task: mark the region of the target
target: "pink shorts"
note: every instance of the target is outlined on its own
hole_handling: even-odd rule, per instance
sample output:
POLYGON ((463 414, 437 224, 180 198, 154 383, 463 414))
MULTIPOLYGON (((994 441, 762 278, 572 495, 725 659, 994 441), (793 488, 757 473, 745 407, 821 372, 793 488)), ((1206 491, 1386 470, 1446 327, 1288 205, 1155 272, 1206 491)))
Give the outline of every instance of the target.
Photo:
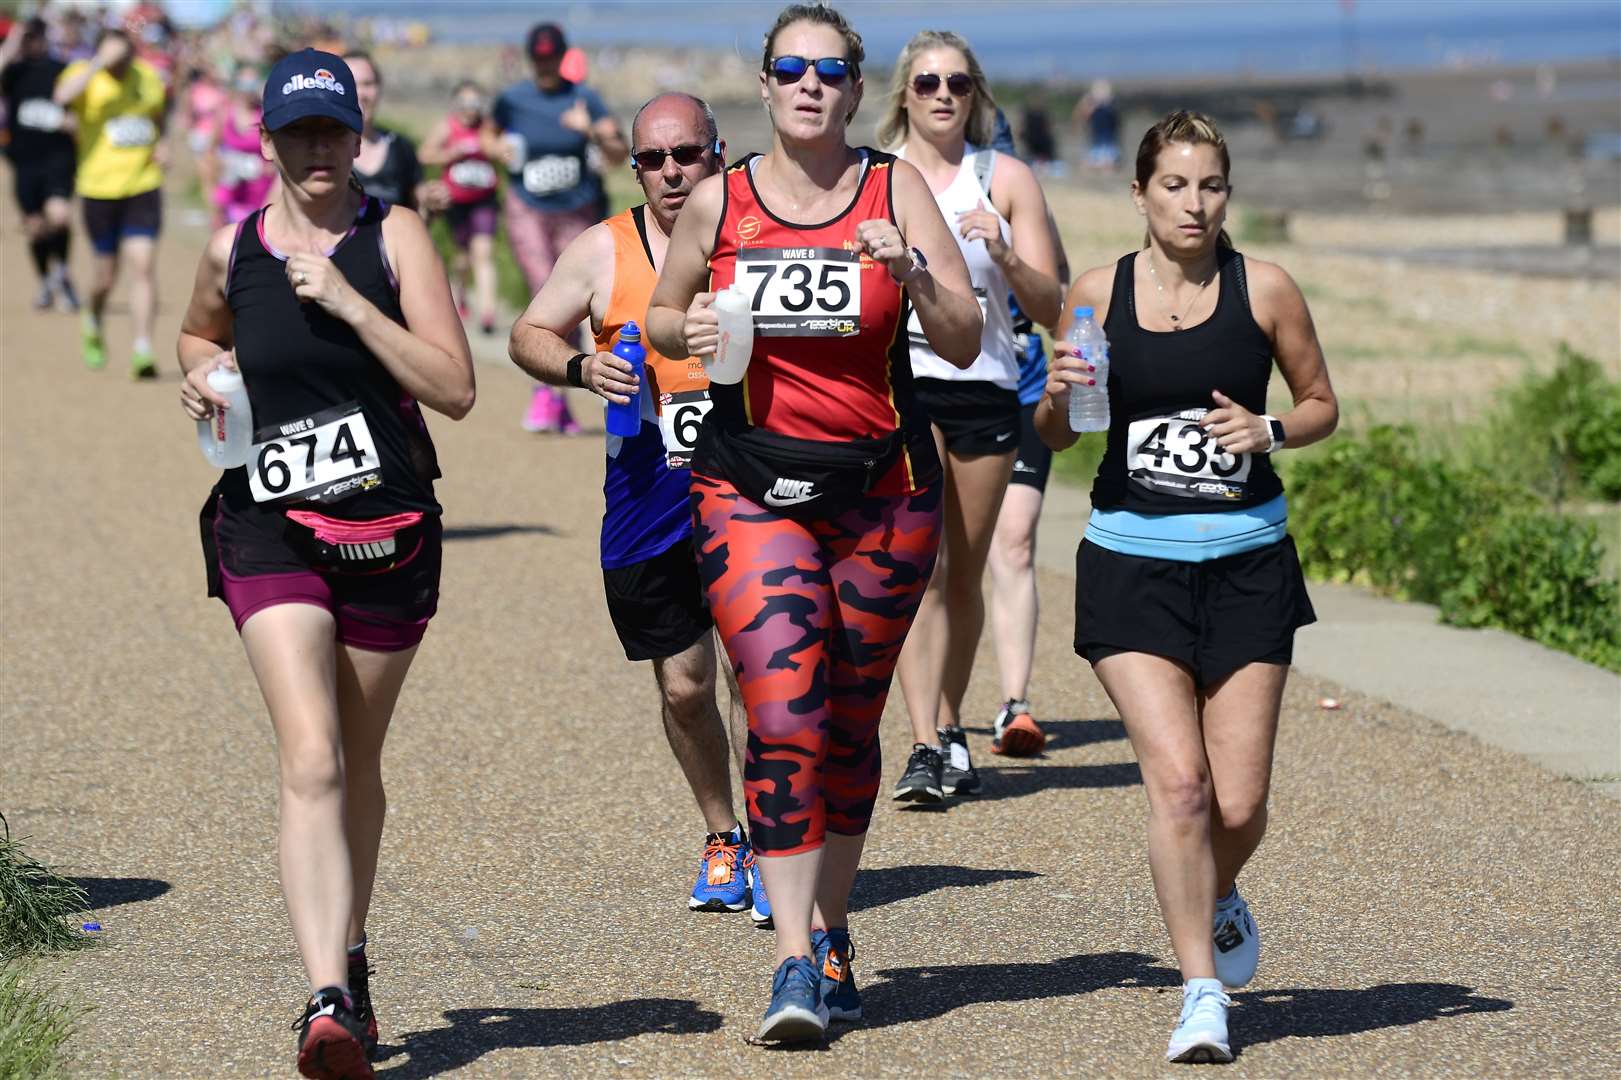
POLYGON ((385 557, 355 560, 352 555, 328 559, 322 556, 336 549, 322 543, 303 526, 278 514, 231 512, 211 498, 201 520, 211 596, 220 596, 230 611, 238 631, 255 613, 277 604, 302 603, 324 608, 334 616, 337 642, 372 651, 403 651, 419 644, 437 607, 441 560, 442 527, 439 515, 428 515, 394 535, 394 549, 385 557))

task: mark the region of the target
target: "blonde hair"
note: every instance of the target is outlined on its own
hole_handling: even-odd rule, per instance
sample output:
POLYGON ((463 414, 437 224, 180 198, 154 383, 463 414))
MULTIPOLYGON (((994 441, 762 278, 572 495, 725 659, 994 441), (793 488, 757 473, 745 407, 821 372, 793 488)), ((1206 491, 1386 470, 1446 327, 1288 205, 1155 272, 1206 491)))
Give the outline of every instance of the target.
MULTIPOLYGON (((795 3, 783 8, 764 38, 761 71, 769 73, 775 40, 779 33, 788 27, 801 22, 830 27, 839 33, 844 39, 847 60, 851 68, 850 78, 851 90, 861 77, 860 69, 865 57, 863 40, 841 13, 827 4, 795 3)), ((859 106, 858 98, 845 118, 846 125, 853 119, 859 106)))
MULTIPOLYGON (((1168 114, 1147 130, 1140 143, 1135 160, 1135 176, 1139 189, 1146 189, 1155 172, 1160 154, 1171 144, 1210 145, 1216 150, 1221 164, 1223 179, 1230 183, 1231 160, 1224 136, 1215 123, 1205 114, 1188 110, 1179 110, 1168 114)), ((1224 228, 1217 237, 1218 247, 1233 248, 1233 243, 1224 228)))
POLYGON ((912 65, 921 53, 934 48, 949 48, 957 50, 964 56, 973 86, 973 101, 965 134, 967 141, 979 147, 988 147, 994 137, 996 104, 983 71, 967 41, 958 34, 948 31, 925 30, 916 34, 904 47, 892 70, 885 111, 877 132, 878 144, 885 149, 893 149, 905 142, 909 124, 905 96, 909 85, 912 65))

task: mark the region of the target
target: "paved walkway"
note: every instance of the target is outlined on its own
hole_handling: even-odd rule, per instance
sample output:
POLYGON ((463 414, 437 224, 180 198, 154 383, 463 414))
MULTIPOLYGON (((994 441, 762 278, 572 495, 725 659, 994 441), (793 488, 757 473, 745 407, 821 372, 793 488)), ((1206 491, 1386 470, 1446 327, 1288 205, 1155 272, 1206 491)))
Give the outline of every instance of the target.
MULTIPOLYGON (((430 420, 444 460, 447 549, 443 605, 405 692, 388 758, 391 805, 373 927, 386 1076, 1154 1075, 1176 1010, 1175 975, 1143 854, 1144 799, 1122 730, 1096 682, 1067 646, 1069 578, 1045 568, 1035 697, 1054 739, 1046 759, 1012 764, 986 755, 986 724, 972 730, 988 778, 985 797, 932 814, 879 806, 853 918, 868 1023, 839 1034, 823 1053, 769 1054, 744 1044, 767 994, 771 944, 742 918, 690 915, 684 908, 703 828, 660 734, 649 672, 622 660, 602 605, 595 559, 601 453, 597 440, 527 437, 516 429, 527 386, 513 371, 481 364, 481 403, 464 424, 430 420)), ((0 806, 36 853, 87 883, 105 945, 54 964, 59 981, 95 1007, 71 1047, 83 1076, 289 1076, 302 984, 274 875, 274 753, 258 695, 222 605, 205 599, 194 515, 211 480, 175 402, 175 381, 132 386, 119 367, 91 374, 78 365, 72 320, 27 313, 26 260, 9 219, 1 246, 0 545, 0 806)), ((1244 879, 1267 943, 1259 980, 1235 998, 1236 1075, 1609 1075, 1613 1070, 1621 806, 1507 752, 1305 670, 1290 682, 1278 752, 1272 833, 1244 879), (1335 713, 1316 707, 1326 694, 1347 702, 1335 713)), ((162 340, 172 336, 203 234, 176 226, 164 240, 162 340)), ((998 696, 987 644, 967 699, 970 716, 990 718, 998 696)), ((896 698, 885 724, 886 777, 903 761, 907 739, 896 698)), ((1479 678, 1516 704, 1524 689, 1484 663, 1479 678)))

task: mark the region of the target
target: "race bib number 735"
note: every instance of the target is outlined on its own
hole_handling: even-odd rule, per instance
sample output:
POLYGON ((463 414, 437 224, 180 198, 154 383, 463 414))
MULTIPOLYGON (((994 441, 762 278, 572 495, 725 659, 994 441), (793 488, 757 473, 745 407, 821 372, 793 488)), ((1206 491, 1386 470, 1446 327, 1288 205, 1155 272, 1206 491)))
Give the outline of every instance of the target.
POLYGON ((331 502, 380 487, 383 483, 379 455, 360 405, 352 403, 258 430, 247 466, 250 489, 256 502, 331 502))
POLYGON ((1209 410, 1192 408, 1173 415, 1131 421, 1127 435, 1127 470, 1130 480, 1152 491, 1186 498, 1225 501, 1244 498, 1252 463, 1250 454, 1233 454, 1221 448, 1216 439, 1200 423, 1209 410))
POLYGON ((860 332, 861 300, 861 270, 859 253, 838 248, 745 248, 737 253, 736 282, 749 292, 754 319, 754 333, 761 336, 854 336, 860 332))

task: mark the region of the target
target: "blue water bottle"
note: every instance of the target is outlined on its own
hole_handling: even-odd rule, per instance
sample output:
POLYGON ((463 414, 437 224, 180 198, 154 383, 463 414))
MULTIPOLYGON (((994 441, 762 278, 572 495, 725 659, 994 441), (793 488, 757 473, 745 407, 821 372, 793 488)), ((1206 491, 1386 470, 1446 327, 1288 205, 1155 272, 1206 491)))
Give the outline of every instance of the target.
MULTIPOLYGON (((644 374, 646 352, 641 342, 641 331, 633 320, 624 325, 612 352, 631 365, 633 378, 646 393, 644 374)), ((609 401, 606 406, 605 426, 608 434, 627 438, 639 435, 641 423, 641 405, 639 396, 622 405, 609 401)))

